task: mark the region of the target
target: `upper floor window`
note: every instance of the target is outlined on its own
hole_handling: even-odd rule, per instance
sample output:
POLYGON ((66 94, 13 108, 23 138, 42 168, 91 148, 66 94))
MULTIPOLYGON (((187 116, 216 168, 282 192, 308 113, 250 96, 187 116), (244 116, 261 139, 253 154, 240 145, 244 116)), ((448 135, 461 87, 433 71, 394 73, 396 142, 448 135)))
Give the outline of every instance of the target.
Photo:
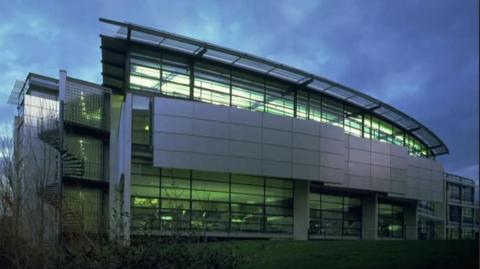
POLYGON ((133 95, 132 116, 132 144, 143 145, 150 145, 150 98, 145 96, 133 95))
POLYGON ((467 223, 473 223, 474 209, 472 208, 465 207, 463 208, 462 209, 462 222, 467 223))
POLYGON ((455 184, 449 184, 448 187, 448 194, 450 199, 460 200, 460 186, 455 184))
POLYGON ((473 187, 469 187, 465 186, 462 191, 462 200, 469 203, 473 203, 474 199, 474 194, 473 187))
POLYGON ((407 147, 409 155, 428 157, 432 152, 418 139, 397 126, 371 113, 366 112, 346 103, 325 95, 304 89, 298 89, 297 85, 279 82, 273 79, 248 73, 240 70, 232 70, 203 61, 191 63, 187 59, 165 53, 158 54, 142 51, 140 55, 137 51, 131 54, 130 63, 130 89, 139 90, 146 90, 160 93, 164 95, 190 99, 217 105, 231 106, 252 111, 265 112, 277 115, 308 119, 333 125, 343 128, 345 133, 356 136, 407 147))
POLYGON ((449 209, 449 220, 452 221, 456 222, 460 222, 461 216, 461 207, 455 206, 450 206, 449 209))

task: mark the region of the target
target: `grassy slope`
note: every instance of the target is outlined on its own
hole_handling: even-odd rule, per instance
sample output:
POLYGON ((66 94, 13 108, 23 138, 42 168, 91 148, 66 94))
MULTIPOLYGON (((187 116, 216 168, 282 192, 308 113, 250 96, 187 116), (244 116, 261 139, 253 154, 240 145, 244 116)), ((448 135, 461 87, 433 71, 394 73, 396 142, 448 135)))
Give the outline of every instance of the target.
POLYGON ((237 241, 232 244, 237 246, 240 254, 250 260, 249 264, 243 266, 243 268, 293 268, 297 269, 304 268, 381 268, 433 268, 437 269, 448 268, 457 268, 461 269, 478 268, 477 257, 476 241, 237 241))

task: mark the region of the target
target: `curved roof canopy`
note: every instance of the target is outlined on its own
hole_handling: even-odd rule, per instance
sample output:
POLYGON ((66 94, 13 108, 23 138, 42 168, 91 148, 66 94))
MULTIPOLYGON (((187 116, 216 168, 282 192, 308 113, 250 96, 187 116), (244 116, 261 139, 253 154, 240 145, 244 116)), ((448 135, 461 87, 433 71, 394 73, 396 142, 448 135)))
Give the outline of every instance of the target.
POLYGON ((130 23, 126 23, 100 18, 102 25, 102 35, 119 39, 146 44, 187 54, 193 57, 202 58, 233 66, 238 68, 247 69, 260 74, 277 78, 334 97, 371 112, 379 117, 399 126, 424 143, 435 156, 449 153, 447 146, 429 129, 408 115, 368 95, 325 78, 301 70, 296 68, 277 63, 273 61, 194 39, 175 34, 130 23))

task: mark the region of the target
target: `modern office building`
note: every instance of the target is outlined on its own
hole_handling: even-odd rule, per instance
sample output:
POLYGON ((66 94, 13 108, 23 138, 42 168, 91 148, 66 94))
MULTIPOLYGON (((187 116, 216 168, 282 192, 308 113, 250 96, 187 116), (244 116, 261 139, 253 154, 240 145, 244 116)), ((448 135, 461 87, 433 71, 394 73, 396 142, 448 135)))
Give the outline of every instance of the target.
POLYGON ((448 173, 445 173, 446 195, 446 234, 447 239, 473 239, 478 231, 478 220, 475 216, 478 206, 474 201, 475 185, 473 180, 448 173))
MULTIPOLYGON (((473 205, 451 199, 455 184, 445 172, 435 157, 448 153, 447 146, 427 127, 388 104, 336 82, 272 61, 189 38, 132 24, 100 19, 103 29, 101 40, 103 86, 70 78, 62 70, 59 80, 31 74, 12 91, 11 103, 18 104, 19 113, 16 119, 16 137, 19 151, 27 151, 37 144, 53 152, 57 160, 50 163, 54 175, 45 180, 43 198, 57 213, 58 234, 76 233, 80 230, 93 234, 108 230, 128 239, 148 231, 157 235, 168 235, 174 232, 196 231, 211 237, 310 239, 442 239, 456 232, 466 238, 466 229, 474 231, 475 224, 466 228, 466 220, 474 220, 473 205), (461 223, 457 206, 465 207, 465 221, 461 223), (48 113, 38 113, 45 102, 50 108, 48 113), (31 144, 25 143, 25 129, 29 130, 31 144)), ((19 162, 25 163, 25 171, 31 170, 31 162, 25 162, 25 154, 17 154, 19 162)), ((462 187, 462 194, 473 192, 462 187)))

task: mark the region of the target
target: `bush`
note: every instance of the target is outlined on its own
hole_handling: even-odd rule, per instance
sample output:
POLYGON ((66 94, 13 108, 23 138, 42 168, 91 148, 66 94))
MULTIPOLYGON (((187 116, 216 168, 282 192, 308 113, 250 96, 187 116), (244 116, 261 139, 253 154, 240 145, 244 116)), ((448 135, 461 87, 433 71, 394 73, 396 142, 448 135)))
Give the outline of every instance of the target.
POLYGON ((228 244, 218 244, 210 242, 199 242, 193 239, 184 239, 172 242, 172 238, 160 239, 149 238, 148 240, 143 240, 134 242, 129 246, 122 246, 118 244, 103 244, 96 249, 82 249, 74 253, 65 253, 56 257, 53 261, 53 268, 85 268, 89 269, 104 268, 126 269, 135 268, 173 268, 177 269, 188 268, 208 268, 210 269, 223 268, 229 269, 238 268, 244 259, 238 255, 235 246, 228 244))
POLYGON ((4 225, 0 221, 0 268, 5 269, 15 268, 16 269, 33 269, 42 268, 46 261, 43 249, 38 247, 33 246, 21 238, 15 235, 9 225, 4 225))

